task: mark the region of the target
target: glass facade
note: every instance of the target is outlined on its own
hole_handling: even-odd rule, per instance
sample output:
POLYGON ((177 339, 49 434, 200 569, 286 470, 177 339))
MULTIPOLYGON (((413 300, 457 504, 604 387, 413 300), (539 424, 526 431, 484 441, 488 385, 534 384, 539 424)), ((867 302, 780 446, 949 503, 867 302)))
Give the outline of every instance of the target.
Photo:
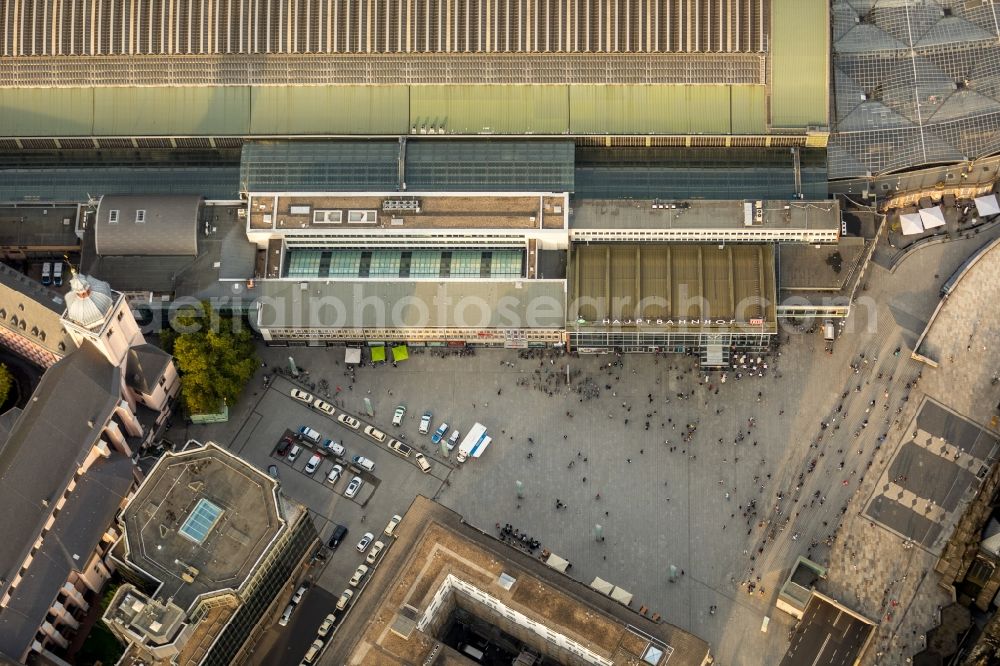
POLYGON ((456 249, 452 250, 440 249, 403 250, 393 249, 369 250, 340 249, 306 249, 292 248, 286 255, 285 278, 426 278, 439 279, 456 278, 518 278, 524 275, 524 251, 520 249, 456 249))
POLYGON ((253 631, 308 550, 313 547, 319 535, 308 513, 304 512, 283 544, 273 549, 244 592, 244 602, 213 645, 202 662, 202 666, 227 666, 234 662, 235 658, 250 638, 253 631))

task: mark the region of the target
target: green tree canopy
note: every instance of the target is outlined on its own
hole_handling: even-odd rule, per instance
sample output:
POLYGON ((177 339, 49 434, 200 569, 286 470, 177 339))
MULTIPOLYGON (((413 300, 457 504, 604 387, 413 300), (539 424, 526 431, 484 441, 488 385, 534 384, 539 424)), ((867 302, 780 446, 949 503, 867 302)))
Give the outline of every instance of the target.
POLYGON ((8 368, 5 364, 0 363, 0 405, 6 402, 13 385, 13 377, 8 368))
POLYGON ((233 405, 254 373, 258 363, 251 332, 240 320, 217 315, 206 301, 199 305, 180 310, 172 322, 172 330, 164 338, 165 343, 171 348, 182 376, 181 398, 189 414, 217 413, 227 405, 233 405))

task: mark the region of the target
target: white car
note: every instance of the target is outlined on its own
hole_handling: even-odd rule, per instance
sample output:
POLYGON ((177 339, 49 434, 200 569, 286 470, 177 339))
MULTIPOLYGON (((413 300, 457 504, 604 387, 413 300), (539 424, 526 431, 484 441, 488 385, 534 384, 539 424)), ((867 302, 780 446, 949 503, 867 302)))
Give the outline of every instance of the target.
POLYGON ((460 436, 459 430, 455 429, 448 438, 447 443, 448 450, 452 450, 458 443, 460 436))
POLYGON ((392 536, 396 528, 402 520, 402 516, 398 515, 394 515, 384 530, 384 534, 388 536, 392 536))
POLYGON ((303 583, 296 591, 291 600, 291 604, 298 604, 302 599, 304 595, 309 589, 309 583, 303 583))
POLYGON ((355 497, 363 483, 362 479, 358 476, 354 476, 350 482, 343 495, 348 498, 352 498, 355 497))
POLYGON ((386 434, 373 426, 369 425, 364 428, 364 433, 373 439, 378 442, 384 442, 386 438, 386 434))
POLYGON ((395 410, 392 420, 392 426, 400 426, 406 411, 405 405, 399 405, 395 410))
POLYGON ((431 469, 431 465, 427 459, 423 454, 418 452, 415 456, 416 463, 423 473, 429 473, 431 469))
POLYGON ((418 432, 425 435, 428 434, 430 428, 430 424, 433 417, 432 413, 429 410, 422 415, 420 423, 418 428, 418 432))
POLYGON ((358 429, 360 426, 360 421, 352 416, 345 413, 341 413, 336 417, 342 424, 353 429, 358 429))
POLYGON ((313 407, 319 410, 324 412, 329 415, 334 415, 335 411, 334 407, 329 403, 321 399, 317 398, 313 403, 313 407))
POLYGON ((315 454, 311 456, 304 469, 305 474, 313 474, 319 466, 322 460, 322 456, 315 454))
POLYGON ((325 637, 329 632, 336 620, 335 614, 331 613, 326 616, 323 622, 320 626, 317 632, 320 637, 325 637))
POLYGON ((313 404, 314 398, 310 393, 296 388, 292 388, 290 392, 291 397, 307 404, 313 404))
POLYGON ((342 465, 335 464, 327 476, 327 481, 332 484, 335 484, 339 479, 343 473, 343 469, 342 465))
POLYGON ((349 581, 349 585, 352 587, 357 587, 367 574, 369 569, 367 565, 361 564, 363 565, 359 565, 353 575, 349 581))
POLYGON ((323 450, 332 454, 337 457, 344 457, 346 450, 342 444, 331 439, 325 439, 321 445, 323 450))
POLYGON ((373 540, 375 536, 370 532, 366 532, 361 539, 357 545, 357 551, 364 553, 373 540))
POLYGON ((373 564, 375 562, 385 545, 383 541, 380 540, 375 542, 372 546, 370 551, 366 557, 365 561, 369 564, 373 564))
POLYGON ((341 611, 345 610, 350 603, 354 593, 353 590, 345 589, 345 590, 339 599, 336 606, 336 610, 341 611))

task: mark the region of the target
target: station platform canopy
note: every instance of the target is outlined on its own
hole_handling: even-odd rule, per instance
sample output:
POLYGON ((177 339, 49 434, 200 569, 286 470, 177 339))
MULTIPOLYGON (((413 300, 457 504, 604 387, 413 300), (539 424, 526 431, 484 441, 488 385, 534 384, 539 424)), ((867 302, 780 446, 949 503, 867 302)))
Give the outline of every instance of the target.
POLYGON ((649 330, 701 331, 767 333, 776 331, 776 284, 773 246, 765 244, 728 244, 724 245, 684 243, 593 243, 573 246, 568 269, 569 287, 568 327, 586 329, 611 326, 649 330))

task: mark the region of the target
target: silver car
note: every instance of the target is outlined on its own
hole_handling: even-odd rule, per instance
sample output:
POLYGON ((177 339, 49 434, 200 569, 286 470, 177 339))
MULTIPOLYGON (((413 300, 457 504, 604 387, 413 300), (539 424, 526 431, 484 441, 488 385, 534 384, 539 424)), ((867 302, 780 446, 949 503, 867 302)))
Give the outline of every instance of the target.
POLYGON ((358 476, 354 476, 351 480, 349 484, 344 493, 345 497, 350 498, 355 497, 363 483, 363 480, 358 476))

